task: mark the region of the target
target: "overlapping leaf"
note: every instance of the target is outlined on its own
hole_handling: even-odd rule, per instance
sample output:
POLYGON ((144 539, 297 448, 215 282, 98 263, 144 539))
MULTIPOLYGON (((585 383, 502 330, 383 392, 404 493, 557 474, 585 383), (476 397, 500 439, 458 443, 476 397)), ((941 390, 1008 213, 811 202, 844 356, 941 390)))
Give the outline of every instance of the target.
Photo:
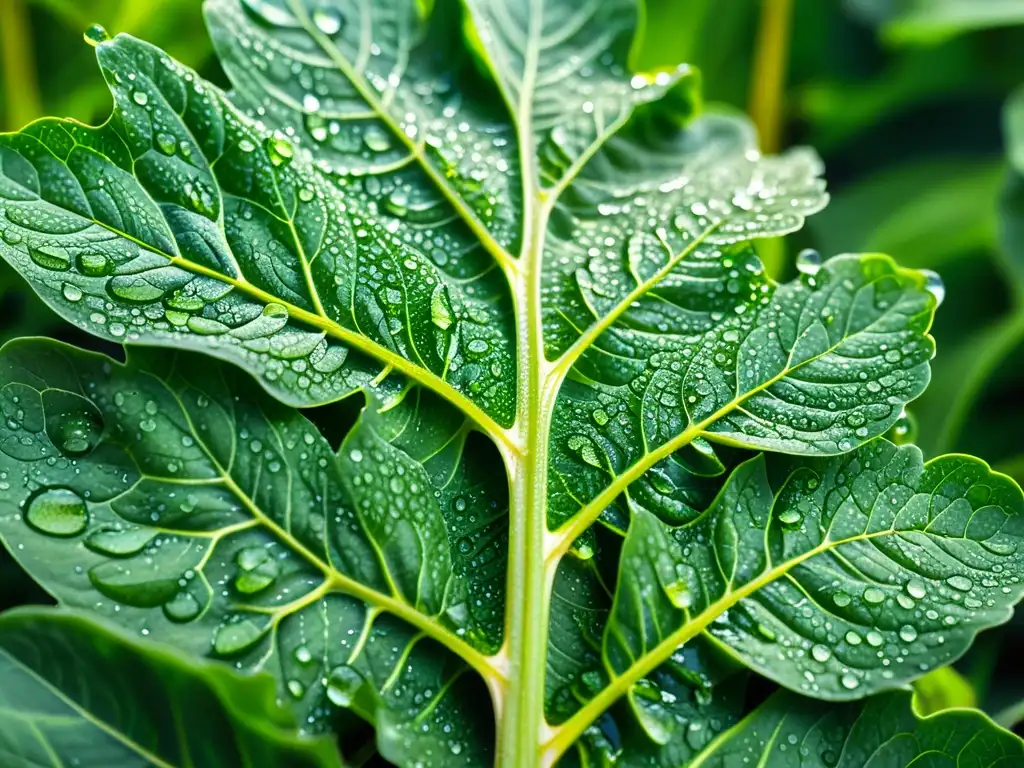
POLYGON ((385 403, 372 399, 336 457, 324 438, 298 413, 275 403, 238 370, 183 356, 151 356, 123 367, 101 357, 47 342, 15 342, 0 354, 1 470, 5 488, 0 505, 0 535, 25 568, 64 604, 90 609, 140 633, 193 653, 231 660, 241 669, 266 669, 278 678, 281 694, 296 703, 308 730, 322 730, 335 706, 346 707, 381 725, 381 750, 412 749, 442 765, 480 763, 479 750, 490 751, 488 707, 479 704, 482 685, 440 642, 479 662, 501 642, 506 498, 503 487, 489 482, 489 450, 463 460, 468 428, 463 417, 414 389, 396 393, 385 403), (452 717, 463 724, 457 733, 443 727, 452 717), (463 725, 481 719, 472 735, 463 725))
POLYGON ((849 699, 905 682, 964 653, 977 631, 1004 622, 1024 591, 1024 498, 1013 482, 967 456, 945 456, 923 464, 919 450, 878 440, 846 456, 824 459, 758 456, 736 469, 714 505, 701 518, 678 528, 667 527, 649 512, 637 510, 623 550, 619 584, 604 642, 606 662, 615 686, 633 678, 704 629, 759 673, 819 698, 849 699))
POLYGON ((330 738, 297 738, 288 713, 275 702, 274 685, 269 676, 241 678, 220 665, 197 664, 194 660, 123 637, 104 626, 69 612, 22 608, 0 617, 0 750, 9 766, 140 766, 248 765, 254 768, 287 765, 296 768, 341 768, 338 751, 330 738))
POLYGON ((472 402, 497 421, 510 423, 514 412, 513 357, 507 290, 499 274, 460 258, 460 249, 441 241, 423 248, 426 226, 397 231, 402 219, 370 220, 343 184, 335 184, 287 139, 248 121, 215 89, 146 43, 123 36, 96 49, 116 103, 113 120, 94 130, 68 121, 44 120, 0 139, 0 207, 4 257, 22 273, 50 306, 85 329, 112 340, 200 349, 247 367, 283 401, 303 405, 335 400, 369 381, 386 364, 428 381, 451 398, 472 402), (442 266, 430 257, 432 248, 447 255, 442 266))
POLYGON ((749 763, 771 768, 807 767, 836 768, 884 768, 914 765, 968 766, 972 765, 1008 768, 1024 760, 1024 745, 1018 737, 998 727, 982 713, 968 710, 953 711, 923 718, 912 712, 910 692, 897 692, 874 697, 862 703, 834 706, 823 712, 819 703, 788 693, 777 694, 707 748, 692 764, 696 768, 718 768, 749 763))
POLYGON ((764 276, 762 266, 748 246, 708 255, 695 253, 694 260, 637 303, 584 353, 564 385, 553 416, 549 522, 556 528, 584 506, 583 520, 594 518, 636 479, 644 480, 629 491, 644 497, 643 484, 657 484, 649 469, 665 475, 682 447, 709 448, 702 438, 753 448, 809 455, 843 453, 885 432, 898 418, 905 404, 919 395, 927 385, 934 344, 928 332, 936 303, 925 274, 901 270, 884 256, 839 256, 822 265, 807 263, 802 279, 778 286, 764 276))

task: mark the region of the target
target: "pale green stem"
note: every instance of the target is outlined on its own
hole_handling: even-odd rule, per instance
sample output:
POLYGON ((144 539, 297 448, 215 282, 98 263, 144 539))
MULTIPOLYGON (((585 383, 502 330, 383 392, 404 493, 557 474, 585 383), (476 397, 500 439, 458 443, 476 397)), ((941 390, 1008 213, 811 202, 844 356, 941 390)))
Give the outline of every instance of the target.
POLYGON ((18 128, 41 116, 41 105, 37 82, 32 44, 31 30, 23 0, 0 0, 0 63, 2 67, 6 122, 11 129, 18 128))
MULTIPOLYGON (((766 153, 776 153, 781 147, 783 100, 792 24, 793 0, 762 0, 762 12, 755 55, 750 76, 749 112, 758 130, 760 149, 766 153)), ((768 274, 774 277, 781 276, 786 257, 784 240, 780 237, 759 241, 757 250, 768 274)))

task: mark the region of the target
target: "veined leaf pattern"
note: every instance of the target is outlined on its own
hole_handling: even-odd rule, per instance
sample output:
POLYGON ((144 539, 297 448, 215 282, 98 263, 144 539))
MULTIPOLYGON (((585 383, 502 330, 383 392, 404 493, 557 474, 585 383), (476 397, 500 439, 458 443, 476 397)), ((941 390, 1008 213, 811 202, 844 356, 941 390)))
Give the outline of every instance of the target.
POLYGON ((329 737, 303 738, 294 736, 294 722, 275 700, 275 687, 271 677, 241 678, 218 664, 196 664, 193 659, 116 634, 107 627, 70 612, 23 607, 0 617, 0 746, 9 765, 158 766, 164 768, 216 764, 264 767, 287 765, 296 768, 341 768, 337 750, 329 737))
POLYGON ((874 697, 863 702, 830 707, 824 714, 819 703, 788 693, 777 694, 709 746, 692 764, 696 768, 723 768, 747 761, 771 768, 812 765, 833 768, 882 768, 887 766, 925 764, 960 766, 979 765, 1006 768, 1024 759, 1024 745, 1018 737, 1000 728, 979 711, 955 710, 921 718, 913 712, 910 692, 901 691, 874 697))
POLYGON ((960 657, 980 630, 1007 621, 1024 591, 1022 548, 1024 541, 1024 496, 1014 483, 971 457, 946 456, 924 463, 916 446, 900 447, 880 439, 844 456, 817 459, 760 455, 736 468, 713 505, 698 519, 678 527, 667 526, 652 513, 637 507, 623 547, 617 590, 604 633, 603 656, 609 684, 565 724, 555 743, 567 743, 618 697, 629 695, 683 644, 704 632, 756 671, 790 688, 821 699, 847 700, 890 688, 960 657))
MULTIPOLYGON (((924 465, 919 453, 878 440, 929 382, 930 324, 942 292, 936 276, 900 269, 885 255, 800 256, 800 279, 780 285, 767 277, 750 241, 790 233, 827 203, 819 158, 807 149, 764 158, 745 119, 701 112, 698 74, 687 67, 639 73, 630 65, 643 5, 634 0, 206 0, 208 26, 233 89, 226 94, 147 44, 126 36, 94 43, 116 106, 102 127, 46 119, 0 139, 0 252, 65 319, 132 349, 126 365, 48 342, 15 342, 0 355, 0 534, 21 564, 62 602, 101 614, 136 632, 248 670, 269 670, 309 731, 348 734, 357 718, 374 724, 381 757, 402 766, 553 764, 558 759, 638 765, 712 764, 738 733, 760 735, 774 704, 741 721, 746 666, 817 698, 848 699, 900 684, 960 654, 978 629, 1003 621, 1019 589, 1020 490, 975 460, 949 456, 924 465), (297 409, 362 396, 367 404, 336 450, 297 409), (198 362, 197 351, 234 364, 198 362)), ((835 710, 849 725, 879 700, 835 710)))
MULTIPOLYGON (((0 441, 0 471, 6 486, 0 506, 0 534, 22 564, 66 605, 90 609, 144 636, 157 637, 193 654, 229 660, 241 669, 269 671, 278 678, 281 695, 296 704, 308 730, 321 731, 334 706, 349 707, 396 737, 392 749, 408 749, 407 731, 419 739, 440 738, 445 718, 483 717, 477 748, 489 752, 490 717, 485 706, 474 714, 467 703, 487 693, 450 648, 492 670, 484 654, 501 643, 506 499, 502 489, 482 481, 479 462, 463 461, 467 422, 446 404, 425 400, 415 388, 393 394, 386 403, 371 399, 337 455, 304 417, 262 394, 244 373, 223 365, 200 364, 187 356, 150 356, 123 367, 105 358, 46 341, 8 344, 0 358, 0 389, 4 419, 0 441), (437 724, 425 737, 409 722, 437 724)), ((481 756, 466 743, 455 751, 471 764, 481 756)), ((446 745, 435 760, 454 757, 446 745)))

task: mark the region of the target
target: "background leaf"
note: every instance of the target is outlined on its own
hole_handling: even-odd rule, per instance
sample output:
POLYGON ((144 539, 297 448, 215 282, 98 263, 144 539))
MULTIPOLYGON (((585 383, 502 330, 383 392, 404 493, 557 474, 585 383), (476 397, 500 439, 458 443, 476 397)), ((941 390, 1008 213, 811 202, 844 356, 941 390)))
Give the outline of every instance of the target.
POLYGON ((289 714, 275 702, 274 686, 270 676, 240 677, 219 664, 203 663, 125 636, 78 614, 59 610, 19 609, 0 616, 0 707, 3 713, 0 741, 8 766, 80 764, 84 766, 176 766, 207 765, 294 766, 298 768, 328 768, 342 765, 336 747, 328 737, 296 737, 289 714))

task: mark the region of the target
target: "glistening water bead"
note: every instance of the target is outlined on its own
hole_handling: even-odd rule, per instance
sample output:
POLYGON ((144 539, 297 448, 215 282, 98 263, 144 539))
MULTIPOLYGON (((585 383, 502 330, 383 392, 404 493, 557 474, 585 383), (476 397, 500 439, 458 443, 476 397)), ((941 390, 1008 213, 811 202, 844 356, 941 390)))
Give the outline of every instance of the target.
POLYGON ((32 528, 46 535, 57 537, 73 537, 82 533, 88 525, 89 517, 85 501, 78 493, 66 488, 55 488, 42 491, 32 498, 25 513, 25 520, 32 528))

